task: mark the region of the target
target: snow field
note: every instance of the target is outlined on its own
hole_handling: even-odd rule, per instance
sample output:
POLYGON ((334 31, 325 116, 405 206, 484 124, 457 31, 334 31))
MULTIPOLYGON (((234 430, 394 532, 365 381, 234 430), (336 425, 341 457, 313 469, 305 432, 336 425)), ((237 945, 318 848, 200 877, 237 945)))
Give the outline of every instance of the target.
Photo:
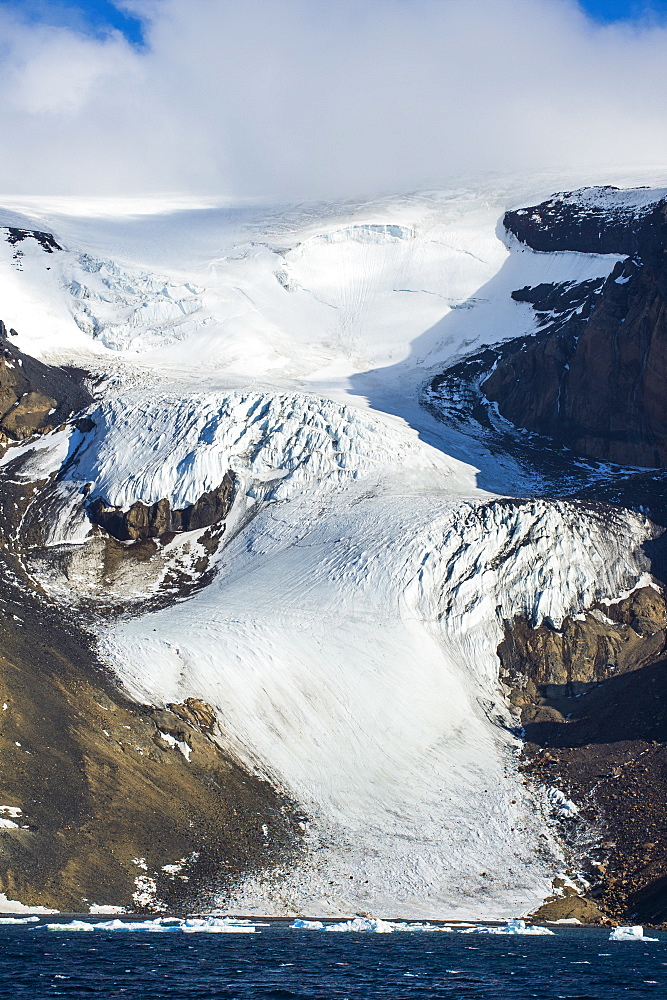
POLYGON ((512 254, 494 231, 507 192, 436 192, 364 205, 264 217, 246 217, 243 225, 231 212, 212 208, 155 218, 117 220, 109 235, 103 219, 83 220, 46 209, 35 221, 3 212, 0 222, 52 229, 64 251, 47 254, 31 238, 20 243, 21 271, 12 259, 14 249, 0 240, 5 321, 19 331, 18 346, 45 359, 84 355, 110 366, 138 364, 154 372, 257 381, 264 377, 291 389, 297 380, 340 381, 358 373, 399 365, 411 370, 422 363, 432 366, 482 343, 530 332, 535 324, 531 308, 510 300, 511 289, 544 281, 580 281, 609 274, 617 257, 574 254, 537 255, 525 248, 512 254))

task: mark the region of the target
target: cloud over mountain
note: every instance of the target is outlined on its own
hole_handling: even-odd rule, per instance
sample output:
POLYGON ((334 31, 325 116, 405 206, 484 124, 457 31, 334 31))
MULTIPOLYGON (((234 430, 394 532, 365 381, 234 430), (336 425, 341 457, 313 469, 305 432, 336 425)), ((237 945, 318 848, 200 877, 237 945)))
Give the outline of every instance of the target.
POLYGON ((439 184, 463 172, 660 165, 667 157, 664 111, 667 100, 667 29, 658 25, 597 25, 571 0, 381 0, 336 0, 254 0, 248 3, 205 0, 134 0, 123 5, 144 20, 146 47, 133 48, 119 32, 94 38, 72 28, 23 23, 18 14, 0 7, 0 126, 6 150, 0 165, 0 190, 9 193, 138 193, 160 191, 296 198, 359 194, 439 184))

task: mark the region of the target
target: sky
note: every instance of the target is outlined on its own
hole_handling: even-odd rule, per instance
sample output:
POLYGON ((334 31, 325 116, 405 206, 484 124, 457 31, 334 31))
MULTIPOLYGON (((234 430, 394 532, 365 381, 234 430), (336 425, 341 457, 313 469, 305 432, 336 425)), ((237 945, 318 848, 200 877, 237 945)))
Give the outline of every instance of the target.
POLYGON ((334 0, 0 0, 0 133, 4 139, 0 170, 0 192, 7 194, 143 195, 168 192, 209 196, 300 200, 369 195, 444 185, 455 176, 565 169, 608 172, 610 168, 667 167, 667 0, 334 0))
POLYGON ((621 21, 639 21, 646 20, 654 22, 667 19, 667 0, 581 0, 581 7, 592 18, 601 22, 606 23, 621 21))

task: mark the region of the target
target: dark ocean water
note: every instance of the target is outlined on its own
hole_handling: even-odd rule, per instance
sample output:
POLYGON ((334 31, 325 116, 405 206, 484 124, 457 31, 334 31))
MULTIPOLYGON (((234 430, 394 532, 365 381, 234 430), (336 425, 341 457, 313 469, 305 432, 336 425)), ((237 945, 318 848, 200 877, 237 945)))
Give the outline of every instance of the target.
POLYGON ((136 1000, 145 998, 263 1000, 352 1000, 438 998, 605 1000, 630 997, 667 997, 667 935, 660 933, 658 943, 608 941, 609 931, 562 928, 552 937, 508 937, 479 934, 395 932, 390 934, 327 933, 289 929, 285 923, 275 923, 252 934, 156 934, 102 930, 89 933, 45 930, 37 926, 0 926, 0 974, 4 997, 38 999, 55 997, 136 1000))

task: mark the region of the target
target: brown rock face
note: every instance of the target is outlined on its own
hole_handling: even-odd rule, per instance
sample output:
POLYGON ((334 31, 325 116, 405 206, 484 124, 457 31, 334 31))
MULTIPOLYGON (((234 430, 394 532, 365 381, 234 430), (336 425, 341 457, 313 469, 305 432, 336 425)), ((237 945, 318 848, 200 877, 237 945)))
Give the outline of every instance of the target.
POLYGON ((7 333, 4 323, 0 323, 0 442, 21 441, 37 433, 44 433, 58 426, 74 412, 90 404, 93 398, 63 369, 45 365, 21 352, 7 340, 7 333))
POLYGON ((193 504, 181 509, 172 509, 168 499, 162 499, 151 505, 147 505, 140 501, 135 502, 127 511, 108 505, 101 499, 96 500, 87 508, 90 519, 119 541, 133 541, 164 537, 174 533, 202 529, 219 522, 227 516, 231 507, 234 488, 234 476, 228 470, 219 487, 212 491, 206 492, 193 504))
POLYGON ((557 886, 556 883, 562 883, 563 879, 555 879, 554 884, 559 894, 555 894, 531 914, 531 920, 551 922, 565 920, 577 920, 583 924, 603 924, 609 920, 593 901, 581 896, 568 886, 557 886))
POLYGON ((498 648, 502 677, 515 689, 514 703, 527 705, 540 695, 547 698, 570 697, 614 676, 643 667, 659 658, 667 648, 667 603, 662 594, 648 586, 635 592, 629 598, 614 605, 605 605, 578 616, 566 618, 560 631, 543 623, 535 629, 522 619, 507 624, 505 638, 498 648))
POLYGON ((510 689, 510 700, 520 712, 524 735, 524 770, 544 786, 558 788, 580 808, 576 818, 564 820, 563 835, 576 860, 576 871, 585 871, 592 888, 585 894, 595 907, 576 897, 553 899, 533 915, 540 920, 575 916, 581 920, 597 919, 595 909, 615 919, 649 922, 667 922, 667 841, 664 836, 667 811, 667 601, 662 593, 646 587, 622 601, 565 621, 560 632, 543 626, 532 630, 525 622, 508 623, 505 638, 499 649, 503 680, 510 689))
MULTIPOLYGON (((667 392, 667 204, 661 203, 636 232, 628 236, 628 245, 639 249, 636 256, 618 264, 605 284, 587 319, 575 330, 571 326, 566 336, 545 332, 523 343, 517 351, 502 359, 482 387, 488 399, 497 403, 501 413, 517 425, 552 437, 581 454, 597 459, 644 467, 667 466, 667 409, 664 404, 667 392)), ((537 240, 541 249, 545 234, 522 233, 537 240)), ((576 239, 583 236, 571 233, 567 249, 575 249, 576 239)))
POLYGON ((166 707, 176 715, 187 722, 191 725, 196 727, 205 733, 209 733, 213 732, 215 721, 215 714, 213 708, 201 699, 187 698, 183 704, 170 704, 166 707))
POLYGON ((98 657, 89 633, 78 624, 78 615, 34 587, 24 569, 25 548, 14 530, 33 501, 35 483, 14 480, 6 465, 0 474, 0 803, 20 810, 16 828, 4 829, 0 838, 0 889, 13 901, 85 913, 91 904, 111 904, 142 911, 190 913, 228 904, 240 881, 250 873, 272 881, 279 890, 285 867, 293 865, 300 854, 306 815, 267 781, 241 767, 228 750, 223 731, 211 706, 196 697, 168 706, 137 704, 122 694, 98 657))

